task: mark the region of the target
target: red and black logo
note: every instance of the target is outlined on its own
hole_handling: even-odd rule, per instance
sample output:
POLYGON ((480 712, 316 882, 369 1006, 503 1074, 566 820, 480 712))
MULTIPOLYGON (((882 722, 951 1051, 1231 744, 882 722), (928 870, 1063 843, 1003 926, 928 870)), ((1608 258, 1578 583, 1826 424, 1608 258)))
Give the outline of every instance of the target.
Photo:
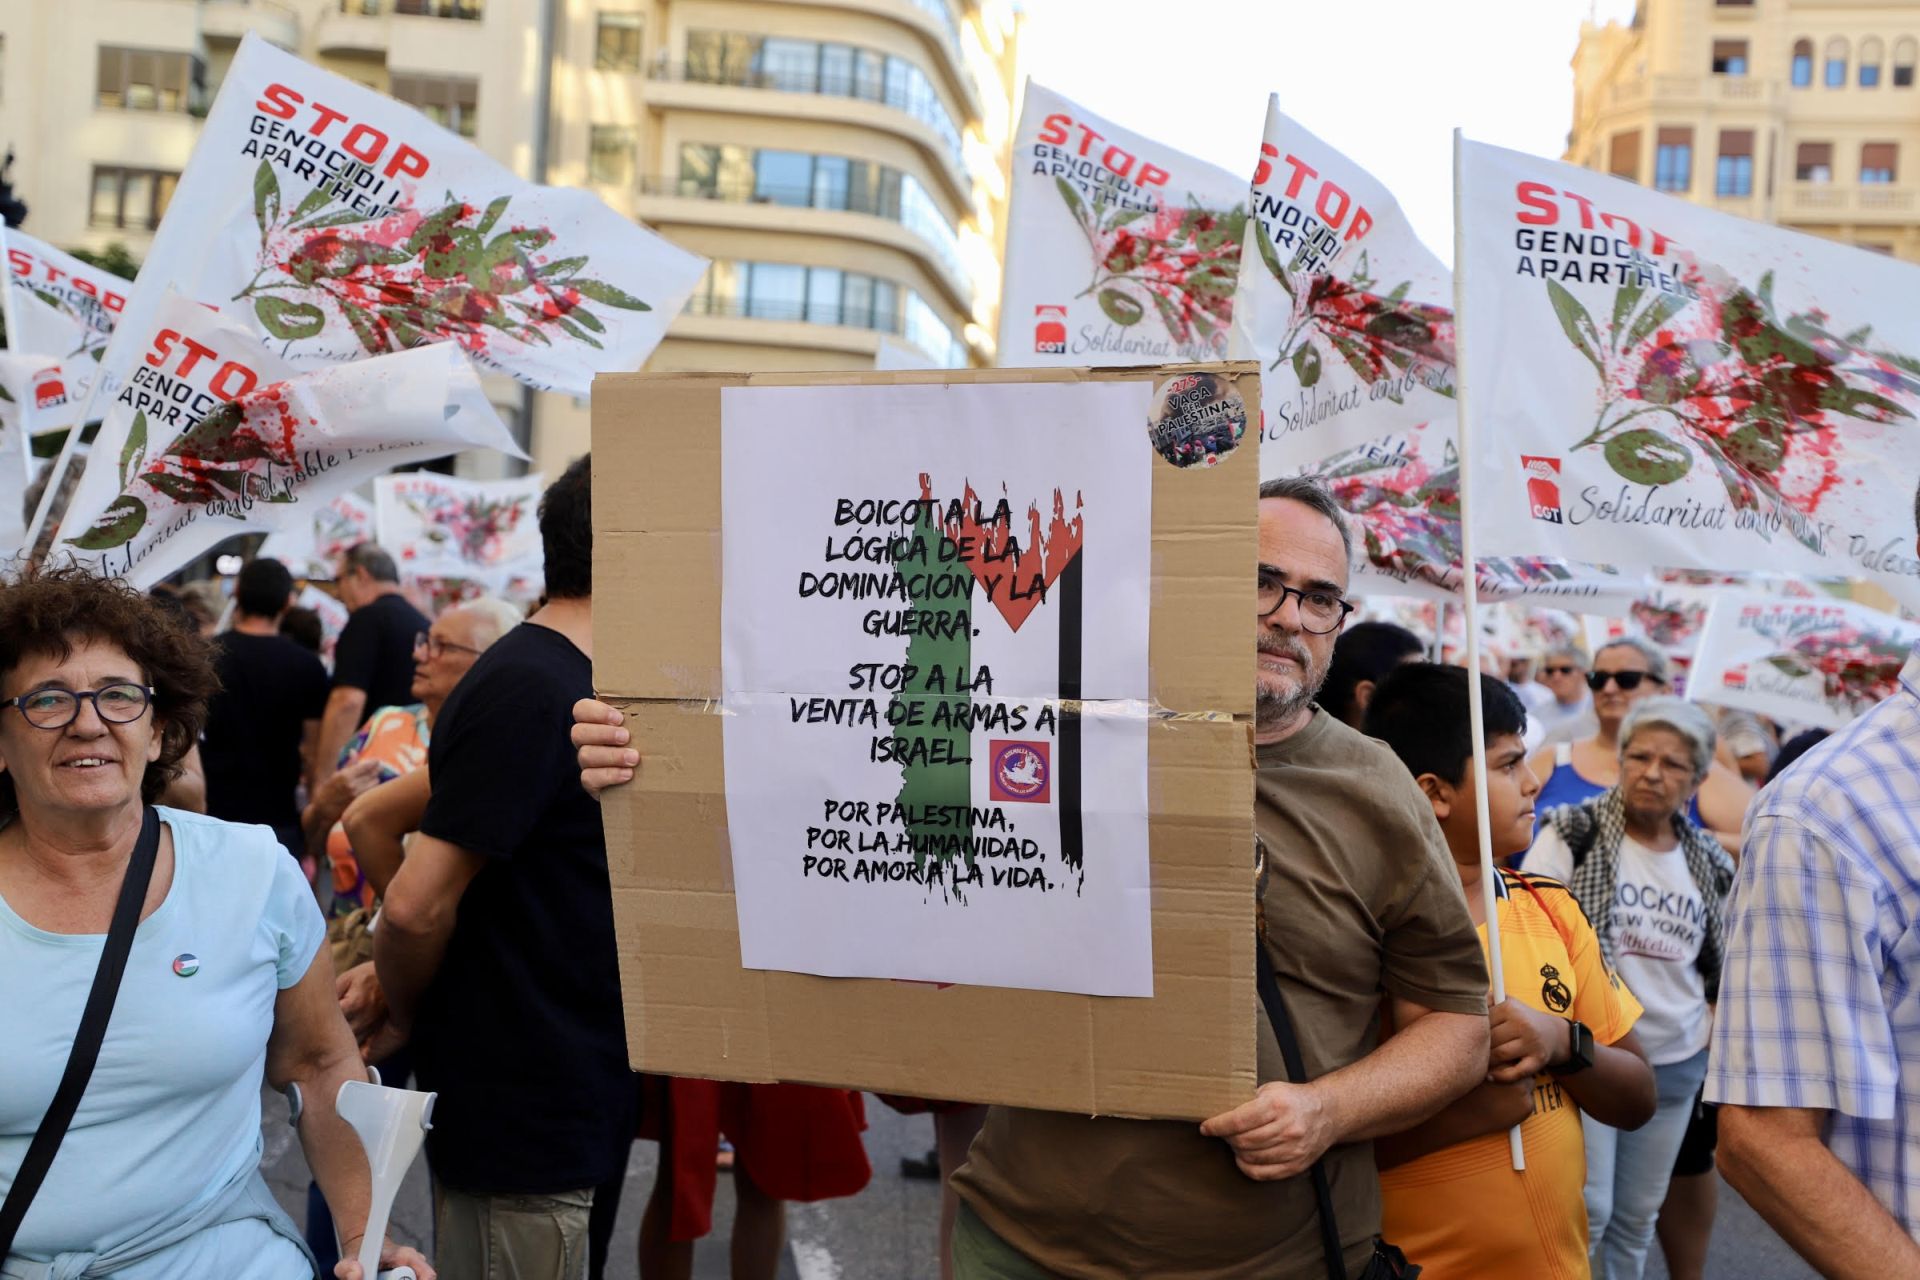
POLYGON ((1533 518, 1563 524, 1559 481, 1561 468, 1560 459, 1553 457, 1522 455, 1521 461, 1526 480, 1530 513, 1533 518))

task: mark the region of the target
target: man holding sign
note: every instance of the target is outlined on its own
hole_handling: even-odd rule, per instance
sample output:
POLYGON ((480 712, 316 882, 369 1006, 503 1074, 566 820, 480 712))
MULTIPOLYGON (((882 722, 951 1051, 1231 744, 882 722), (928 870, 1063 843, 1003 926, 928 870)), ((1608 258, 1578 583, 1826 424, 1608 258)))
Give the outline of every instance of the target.
MULTIPOLYGON (((1300 1039, 1309 1080, 1289 1083, 1272 1025, 1260 1016, 1260 1092, 1247 1103, 1200 1126, 995 1108, 955 1183, 964 1204, 953 1247, 959 1277, 1040 1277, 1052 1274, 1318 1280, 1329 1272, 1309 1170, 1325 1161, 1344 1273, 1365 1276, 1375 1251, 1381 1206, 1369 1139, 1414 1125, 1480 1080, 1487 1055, 1486 972, 1458 880, 1430 807, 1396 757, 1312 705, 1346 614, 1350 540, 1340 514, 1323 489, 1309 481, 1279 480, 1263 485, 1259 525, 1257 827, 1265 853, 1260 907, 1267 933, 1263 954, 1300 1039), (1383 992, 1398 1034, 1378 1043, 1383 992)), ((631 781, 641 761, 615 709, 590 699, 576 705, 574 734, 584 785, 592 792, 631 781)))

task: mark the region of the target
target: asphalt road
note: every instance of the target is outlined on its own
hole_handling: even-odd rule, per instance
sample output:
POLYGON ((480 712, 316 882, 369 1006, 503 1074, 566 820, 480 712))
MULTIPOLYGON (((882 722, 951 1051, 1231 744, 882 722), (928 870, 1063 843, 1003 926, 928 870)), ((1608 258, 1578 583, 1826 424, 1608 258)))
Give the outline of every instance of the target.
MULTIPOLYGON (((789 1248, 780 1280, 938 1280, 936 1248, 938 1193, 933 1182, 904 1180, 898 1172, 902 1155, 923 1155, 932 1144, 932 1124, 927 1116, 902 1117, 869 1097, 867 1147, 875 1169, 872 1183, 856 1198, 789 1207, 789 1248)), ((1723 1187, 1706 1280, 1814 1280, 1814 1274, 1729 1187, 1723 1187)), ((266 1171, 274 1192, 299 1223, 304 1221, 307 1172, 278 1095, 268 1095, 265 1105, 266 1171)), ((655 1147, 649 1143, 634 1144, 607 1277, 616 1280, 637 1277, 637 1226, 653 1179, 655 1147)), ((415 1165, 394 1208, 394 1234, 417 1245, 430 1238, 431 1216, 423 1160, 415 1165)), ((696 1280, 727 1280, 726 1244, 732 1216, 732 1190, 723 1176, 715 1208, 715 1231, 696 1248, 696 1280)), ((1669 1280, 1656 1248, 1647 1272, 1648 1280, 1669 1280)))

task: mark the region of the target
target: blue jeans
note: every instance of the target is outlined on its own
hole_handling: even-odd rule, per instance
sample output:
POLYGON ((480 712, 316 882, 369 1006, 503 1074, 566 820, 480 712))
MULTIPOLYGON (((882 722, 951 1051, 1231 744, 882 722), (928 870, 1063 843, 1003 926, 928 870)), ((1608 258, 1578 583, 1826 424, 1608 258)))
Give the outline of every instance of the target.
POLYGON ((1685 1136, 1696 1095, 1706 1074, 1709 1053, 1704 1049, 1691 1058, 1654 1068, 1658 1104, 1653 1118, 1638 1130, 1626 1133, 1583 1116, 1587 1171, 1585 1188, 1593 1280, 1641 1280, 1675 1160, 1685 1136))

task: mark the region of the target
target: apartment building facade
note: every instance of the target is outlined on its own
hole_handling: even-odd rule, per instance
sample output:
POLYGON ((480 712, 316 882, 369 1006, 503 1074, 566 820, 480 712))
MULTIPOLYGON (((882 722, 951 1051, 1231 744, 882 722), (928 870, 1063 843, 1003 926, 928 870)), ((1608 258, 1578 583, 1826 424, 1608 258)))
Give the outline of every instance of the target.
MULTIPOLYGON (((14 148, 13 186, 30 206, 27 229, 56 244, 98 249, 117 241, 142 258, 238 42, 249 30, 315 63, 412 104, 529 179, 584 187, 714 264, 648 366, 653 369, 827 369, 984 364, 993 359, 1019 26, 1010 0, 161 0, 0 0, 0 143, 14 148)), ((553 395, 525 396, 503 384, 493 398, 522 421, 538 466, 552 471, 588 446, 586 402, 553 395)))
POLYGON ((1870 0, 1640 0, 1631 24, 1584 25, 1574 61, 1574 118, 1565 158, 1699 203, 1920 262, 1920 5, 1870 0))

